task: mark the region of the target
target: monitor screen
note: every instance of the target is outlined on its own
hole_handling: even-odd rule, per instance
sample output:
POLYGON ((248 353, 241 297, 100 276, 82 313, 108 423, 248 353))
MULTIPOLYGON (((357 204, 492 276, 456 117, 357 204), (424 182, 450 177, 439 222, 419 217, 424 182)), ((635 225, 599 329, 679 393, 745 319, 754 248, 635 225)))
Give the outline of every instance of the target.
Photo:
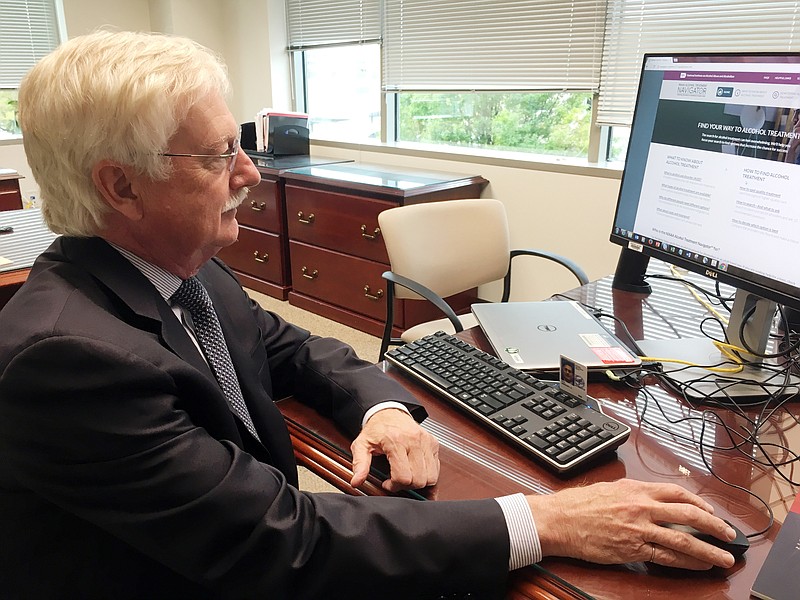
MULTIPOLYGON (((610 240, 630 251, 657 258, 732 285, 779 304, 800 308, 800 73, 800 54, 647 54, 644 59, 624 173, 610 240)), ((756 337, 765 338, 772 320, 768 314, 756 337)))

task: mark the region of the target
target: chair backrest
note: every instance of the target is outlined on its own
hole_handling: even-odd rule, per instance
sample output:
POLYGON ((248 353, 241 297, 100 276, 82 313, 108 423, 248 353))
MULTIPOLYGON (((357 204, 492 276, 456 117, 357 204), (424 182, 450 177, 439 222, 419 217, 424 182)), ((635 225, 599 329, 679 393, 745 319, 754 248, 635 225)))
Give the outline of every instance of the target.
MULTIPOLYGON (((431 289, 443 298, 504 277, 508 269, 510 257, 510 238, 504 205, 496 199, 464 199, 406 205, 381 212, 377 218, 387 250, 392 272, 407 277, 431 289)), ((416 294, 401 286, 396 286, 397 298, 420 298, 416 294)))

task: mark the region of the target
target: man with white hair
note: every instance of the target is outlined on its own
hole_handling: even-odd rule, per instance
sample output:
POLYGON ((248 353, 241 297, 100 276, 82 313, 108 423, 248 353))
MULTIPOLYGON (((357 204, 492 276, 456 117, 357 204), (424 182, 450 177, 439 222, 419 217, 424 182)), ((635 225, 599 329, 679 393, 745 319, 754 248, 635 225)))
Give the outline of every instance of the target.
POLYGON ((60 236, 35 264, 27 282, 0 314, 0 489, 2 588, 4 597, 215 598, 420 598, 470 594, 475 598, 502 597, 508 572, 554 554, 605 563, 645 560, 696 569, 733 565, 733 557, 686 534, 659 526, 666 521, 686 524, 726 540, 734 534, 705 501, 680 487, 622 480, 543 496, 513 496, 468 501, 434 502, 300 492, 288 431, 273 400, 291 394, 334 420, 353 436, 354 486, 365 481, 373 454, 385 454, 391 466, 390 491, 435 485, 439 475, 438 444, 418 423, 426 412, 408 392, 339 341, 314 336, 254 304, 215 253, 237 240, 236 208, 261 177, 248 156, 239 150, 238 127, 224 101, 228 83, 223 65, 207 50, 184 38, 145 34, 99 32, 68 41, 34 67, 20 86, 19 103, 25 150, 41 191, 45 220, 60 236))

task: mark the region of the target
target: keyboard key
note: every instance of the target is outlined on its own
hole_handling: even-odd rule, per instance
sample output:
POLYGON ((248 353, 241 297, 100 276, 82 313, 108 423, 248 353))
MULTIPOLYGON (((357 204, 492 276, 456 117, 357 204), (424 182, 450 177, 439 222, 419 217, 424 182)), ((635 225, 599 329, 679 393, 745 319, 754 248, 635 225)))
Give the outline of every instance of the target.
POLYGON ((531 435, 524 440, 533 446, 543 450, 551 445, 545 440, 537 435, 531 435))
POLYGON ((580 454, 579 449, 573 447, 568 449, 555 457, 559 462, 566 463, 580 454))
POLYGON ((587 450, 592 448, 603 441, 597 437, 592 437, 584 440, 577 445, 581 450, 587 450))

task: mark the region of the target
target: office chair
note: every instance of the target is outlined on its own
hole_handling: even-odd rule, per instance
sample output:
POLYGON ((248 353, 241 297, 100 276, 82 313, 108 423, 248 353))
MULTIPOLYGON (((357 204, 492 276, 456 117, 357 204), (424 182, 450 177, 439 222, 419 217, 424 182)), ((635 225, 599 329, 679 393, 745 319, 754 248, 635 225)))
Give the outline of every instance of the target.
POLYGON ((388 253, 391 269, 381 274, 387 282, 387 316, 381 343, 379 360, 383 360, 389 345, 402 345, 439 330, 455 333, 478 324, 472 313, 458 317, 444 298, 499 279, 504 280, 502 303, 509 300, 511 289, 511 261, 518 256, 535 256, 557 262, 573 273, 583 286, 589 281, 583 270, 567 258, 547 251, 528 249, 511 249, 505 206, 497 199, 465 199, 424 203, 393 208, 379 213, 378 222, 388 253), (445 318, 416 325, 404 331, 399 339, 392 337, 395 299, 428 300, 444 313, 445 318))

